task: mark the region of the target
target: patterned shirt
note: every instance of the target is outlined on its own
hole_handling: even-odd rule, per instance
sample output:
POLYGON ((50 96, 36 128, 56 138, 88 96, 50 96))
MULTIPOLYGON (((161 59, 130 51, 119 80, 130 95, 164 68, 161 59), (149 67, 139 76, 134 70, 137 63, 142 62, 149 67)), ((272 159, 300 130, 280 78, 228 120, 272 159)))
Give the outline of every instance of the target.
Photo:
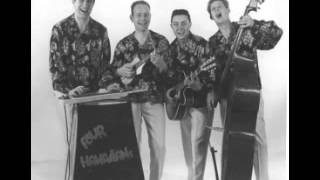
MULTIPOLYGON (((262 50, 268 50, 273 48, 281 38, 283 31, 272 21, 260 21, 254 20, 254 24, 252 27, 248 27, 244 29, 236 52, 239 55, 256 61, 257 69, 259 74, 257 58, 257 49, 262 50)), ((225 38, 220 30, 212 36, 209 39, 210 55, 216 56, 217 64, 215 88, 218 87, 219 81, 221 77, 227 58, 231 50, 231 47, 236 37, 237 31, 240 26, 236 22, 232 22, 231 32, 228 39, 225 38)), ((259 76, 259 82, 261 87, 261 81, 259 76)), ((225 96, 225 94, 221 96, 225 96)))
MULTIPOLYGON (((167 88, 169 88, 180 83, 184 81, 186 75, 190 75, 190 73, 195 71, 204 62, 209 58, 209 49, 207 41, 203 38, 199 36, 195 35, 190 32, 188 36, 184 39, 180 40, 176 39, 170 44, 170 61, 168 62, 169 66, 167 84, 167 88)), ((213 88, 213 81, 211 77, 213 70, 211 70, 208 72, 204 71, 200 72, 199 76, 200 82, 204 85, 202 89, 196 92, 196 100, 199 102, 196 102, 195 107, 202 107, 206 105, 206 97, 209 90, 213 88)))
POLYGON ((84 86, 90 89, 88 91, 95 91, 99 89, 99 85, 103 86, 105 78, 101 78, 104 72, 106 78, 108 74, 112 74, 107 69, 110 59, 110 45, 107 30, 103 25, 90 18, 85 31, 81 34, 73 13, 72 15, 56 24, 52 29, 52 33, 50 41, 50 58, 49 58, 53 89, 65 93, 79 86, 84 86))
MULTIPOLYGON (((133 61, 136 56, 141 60, 143 59, 147 59, 154 50, 166 61, 168 56, 168 52, 169 44, 168 40, 163 36, 150 30, 149 31, 149 35, 147 39, 143 45, 140 45, 138 41, 134 36, 134 32, 129 35, 121 40, 117 45, 115 49, 114 58, 112 62, 112 68, 117 69, 121 67, 125 64, 133 61)), ((120 86, 129 89, 139 89, 147 87, 148 91, 144 93, 136 94, 131 96, 130 99, 133 102, 145 102, 149 101, 155 103, 164 102, 164 97, 165 87, 164 83, 165 79, 165 73, 161 73, 151 61, 147 61, 143 67, 141 74, 135 76, 133 80, 127 87, 120 80, 120 86)), ((120 76, 115 75, 115 80, 116 78, 120 79, 120 76)))

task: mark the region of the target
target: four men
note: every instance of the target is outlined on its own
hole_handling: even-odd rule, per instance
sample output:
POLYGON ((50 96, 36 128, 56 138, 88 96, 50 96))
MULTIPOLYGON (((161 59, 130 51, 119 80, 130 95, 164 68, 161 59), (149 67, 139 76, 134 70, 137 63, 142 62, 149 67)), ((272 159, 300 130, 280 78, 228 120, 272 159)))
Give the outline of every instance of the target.
MULTIPOLYGON (((209 0, 207 8, 210 18, 215 21, 220 30, 207 41, 203 38, 193 34, 190 30, 192 22, 189 12, 183 9, 173 10, 171 18, 171 27, 176 37, 170 45, 165 37, 149 29, 151 17, 150 6, 146 1, 135 1, 131 6, 131 13, 130 18, 136 30, 118 42, 114 54, 112 64, 110 64, 110 45, 106 28, 91 18, 90 14, 94 4, 95 0, 72 0, 75 10, 72 15, 53 26, 50 42, 50 70, 52 77, 52 84, 57 96, 76 96, 101 89, 107 89, 115 84, 119 87, 126 89, 133 89, 148 88, 145 93, 129 96, 132 107, 134 125, 138 143, 140 146, 142 117, 145 122, 148 134, 150 151, 150 180, 159 180, 162 175, 166 150, 165 145, 165 121, 164 98, 167 88, 183 84, 190 87, 195 92, 197 101, 187 112, 180 124, 184 153, 188 171, 188 180, 202 180, 204 174, 210 131, 206 126, 212 126, 213 112, 212 104, 215 90, 220 82, 214 81, 220 77, 236 33, 239 26, 246 27, 240 46, 243 47, 240 55, 257 60, 256 48, 264 50, 273 48, 279 40, 283 31, 272 21, 257 21, 248 16, 242 17, 238 23, 230 21, 229 16, 230 10, 227 0, 209 0), (210 70, 197 74, 193 72, 212 57, 209 56, 215 56, 217 71, 210 70)), ((268 180, 267 155, 267 149, 265 129, 263 117, 263 103, 261 99, 257 120, 257 139, 254 161, 255 172, 258 180, 268 180)), ((68 125, 77 118, 77 110, 75 105, 66 106, 68 125)), ((222 98, 220 106, 223 122, 226 114, 226 98, 222 98)))

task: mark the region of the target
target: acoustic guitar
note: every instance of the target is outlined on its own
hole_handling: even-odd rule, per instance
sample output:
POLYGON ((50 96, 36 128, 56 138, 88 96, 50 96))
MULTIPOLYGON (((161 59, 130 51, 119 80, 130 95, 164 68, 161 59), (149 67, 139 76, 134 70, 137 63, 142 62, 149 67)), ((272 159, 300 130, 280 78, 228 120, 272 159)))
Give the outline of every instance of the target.
MULTIPOLYGON (((167 115, 169 119, 175 121, 181 121, 187 111, 187 109, 195 104, 196 97, 195 96, 195 92, 191 87, 187 86, 183 83, 181 83, 167 90, 166 95, 166 109, 167 115)), ((206 61, 198 68, 194 71, 193 70, 193 74, 197 77, 202 71, 206 71, 210 70, 215 66, 213 62, 215 58, 211 58, 206 61)), ((185 78, 190 78, 189 76, 185 76, 185 78)))

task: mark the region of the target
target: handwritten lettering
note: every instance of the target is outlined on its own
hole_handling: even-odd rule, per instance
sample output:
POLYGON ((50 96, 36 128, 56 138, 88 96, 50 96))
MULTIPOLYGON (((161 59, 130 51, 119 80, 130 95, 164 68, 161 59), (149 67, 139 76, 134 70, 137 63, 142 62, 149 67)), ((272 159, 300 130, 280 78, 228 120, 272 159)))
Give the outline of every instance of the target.
POLYGON ((107 133, 104 131, 104 127, 103 125, 100 125, 96 126, 93 130, 93 131, 91 130, 88 132, 83 136, 82 136, 80 140, 83 147, 83 148, 87 149, 89 148, 89 144, 90 146, 95 140, 100 139, 104 137, 107 137, 107 133))
POLYGON ((108 152, 110 153, 103 153, 91 155, 80 156, 80 161, 82 168, 86 168, 94 166, 101 166, 105 164, 109 164, 114 163, 121 161, 132 159, 134 157, 133 155, 133 151, 127 149, 129 148, 125 147, 124 148, 123 150, 116 150, 112 149, 108 152))

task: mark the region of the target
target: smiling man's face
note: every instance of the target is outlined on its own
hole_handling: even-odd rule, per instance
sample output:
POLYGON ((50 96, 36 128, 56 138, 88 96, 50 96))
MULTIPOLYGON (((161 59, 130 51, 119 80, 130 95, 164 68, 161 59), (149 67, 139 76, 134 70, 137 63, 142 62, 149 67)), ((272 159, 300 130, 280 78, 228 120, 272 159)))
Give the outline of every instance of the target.
POLYGON ((186 15, 175 15, 172 19, 171 26, 174 33, 178 39, 182 39, 187 37, 190 32, 191 24, 191 23, 186 15))
POLYGON ((131 20, 134 24, 136 30, 142 32, 148 30, 149 25, 150 23, 151 17, 150 10, 148 6, 144 4, 137 4, 133 9, 133 14, 131 16, 131 20))
POLYGON ((88 18, 90 16, 95 0, 73 0, 73 3, 75 11, 75 15, 79 18, 88 18))

